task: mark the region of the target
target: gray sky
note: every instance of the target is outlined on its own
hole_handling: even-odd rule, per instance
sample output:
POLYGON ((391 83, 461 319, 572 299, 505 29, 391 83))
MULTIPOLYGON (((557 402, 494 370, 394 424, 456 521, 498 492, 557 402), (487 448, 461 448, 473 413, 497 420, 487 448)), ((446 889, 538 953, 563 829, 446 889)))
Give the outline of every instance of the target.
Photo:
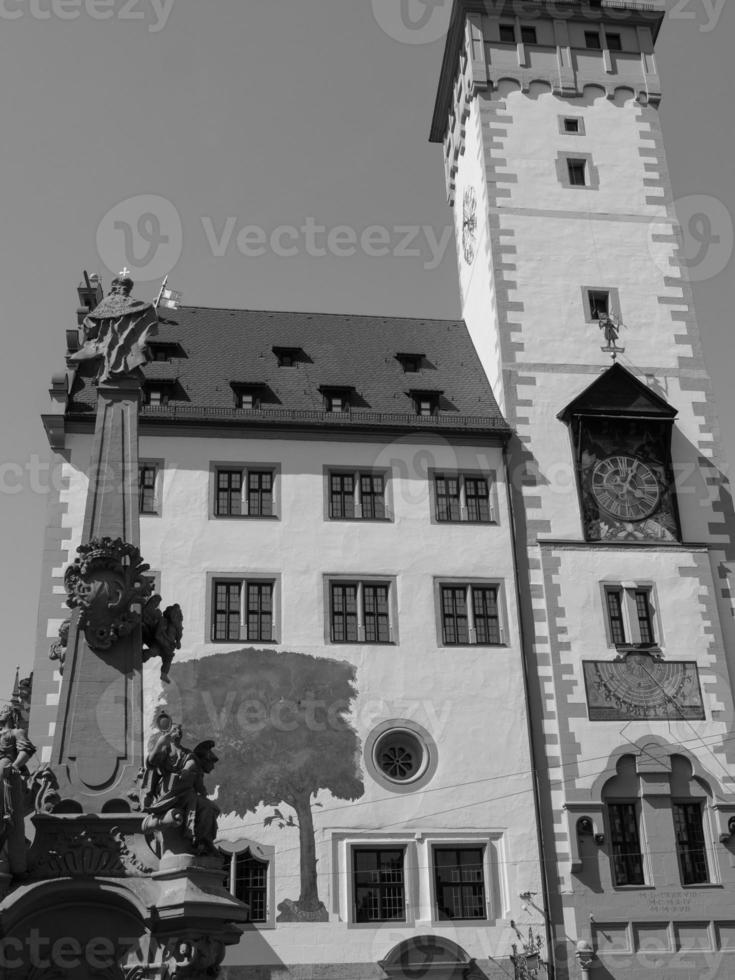
MULTIPOLYGON (((4 585, 0 605, 6 635, 0 668, 0 698, 6 697, 16 662, 30 669, 34 648, 45 503, 43 464, 49 455, 39 416, 46 408, 49 379, 63 367, 65 330, 75 326, 76 285, 84 268, 109 280, 125 263, 134 271, 140 298, 153 298, 164 265, 174 262, 170 284, 196 305, 453 317, 459 314, 457 275, 445 196, 441 148, 426 142, 443 47, 436 21, 410 32, 400 23, 397 0, 4 0, 0 0, 0 87, 3 189, 0 240, 5 355, 0 365, 3 420, 0 447, 0 533, 4 585), (247 226, 262 228, 267 240, 278 226, 290 226, 273 248, 247 226), (330 247, 316 226, 354 229, 334 233, 330 247), (370 225, 386 229, 360 239, 370 225), (125 253, 125 225, 134 251, 125 253), (402 227, 417 229, 410 244, 402 227)), ((714 379, 728 458, 735 459, 732 323, 733 297, 731 223, 735 208, 731 51, 735 35, 735 12, 717 0, 672 0, 658 48, 664 87, 662 119, 676 197, 682 199, 705 354, 714 379)))

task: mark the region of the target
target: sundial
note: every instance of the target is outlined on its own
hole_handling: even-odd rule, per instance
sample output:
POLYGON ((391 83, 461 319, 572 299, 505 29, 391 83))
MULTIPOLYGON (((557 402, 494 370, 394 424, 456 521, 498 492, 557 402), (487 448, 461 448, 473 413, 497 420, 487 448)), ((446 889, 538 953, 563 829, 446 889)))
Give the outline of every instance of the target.
POLYGON ((624 659, 612 661, 587 661, 583 663, 590 720, 628 720, 641 719, 658 720, 701 719, 705 717, 696 662, 669 662, 657 659, 646 653, 629 653, 624 659))

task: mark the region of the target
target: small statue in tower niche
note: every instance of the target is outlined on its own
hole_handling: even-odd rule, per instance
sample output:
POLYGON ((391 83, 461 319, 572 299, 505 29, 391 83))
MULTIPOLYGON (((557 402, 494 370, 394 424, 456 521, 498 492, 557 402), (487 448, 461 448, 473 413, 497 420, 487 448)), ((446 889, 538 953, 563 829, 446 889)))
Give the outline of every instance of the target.
POLYGON ((601 312, 599 315, 599 327, 603 332, 605 340, 605 346, 601 348, 603 352, 611 353, 615 361, 618 354, 624 353, 625 348, 617 344, 620 334, 621 324, 618 319, 607 313, 601 312))
POLYGON ((59 674, 63 675, 64 664, 66 658, 71 620, 66 618, 59 627, 58 632, 58 638, 52 642, 49 648, 49 659, 53 661, 58 661, 58 665, 59 674))
POLYGON ((149 815, 144 824, 144 831, 178 830, 199 855, 218 854, 215 845, 219 808, 208 797, 204 776, 213 771, 218 759, 213 750, 215 742, 209 740, 199 743, 192 751, 182 745, 182 726, 172 724, 158 736, 147 757, 142 787, 143 791, 142 809, 149 815))
POLYGON ((21 713, 18 705, 8 704, 0 709, 0 856, 5 857, 10 874, 15 876, 24 874, 27 869, 27 857, 25 835, 25 818, 27 810, 27 796, 30 777, 26 765, 36 752, 35 746, 29 740, 25 729, 21 727, 21 713))
POLYGON ((162 612, 160 608, 161 596, 156 594, 151 597, 143 608, 142 620, 143 632, 143 663, 155 657, 161 657, 161 680, 169 682, 169 672, 176 650, 180 649, 183 632, 183 614, 180 606, 176 604, 167 607, 162 612))
POLYGON ((130 296, 134 283, 125 269, 112 283, 110 293, 84 320, 79 330, 81 349, 71 356, 71 362, 81 362, 101 359, 103 363, 98 382, 108 382, 139 374, 139 368, 150 359, 147 344, 150 338, 157 334, 158 317, 153 304, 132 299, 130 296))

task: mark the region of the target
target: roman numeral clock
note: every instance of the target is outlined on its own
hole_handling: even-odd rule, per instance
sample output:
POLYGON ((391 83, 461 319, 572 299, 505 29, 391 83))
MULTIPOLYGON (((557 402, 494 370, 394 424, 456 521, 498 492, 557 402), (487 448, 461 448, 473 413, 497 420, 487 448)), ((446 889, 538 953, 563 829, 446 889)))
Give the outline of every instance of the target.
POLYGON ((649 540, 676 542, 681 539, 670 447, 673 424, 676 412, 666 401, 618 364, 614 364, 560 414, 560 419, 569 423, 576 462, 578 489, 586 540, 644 541, 649 540))

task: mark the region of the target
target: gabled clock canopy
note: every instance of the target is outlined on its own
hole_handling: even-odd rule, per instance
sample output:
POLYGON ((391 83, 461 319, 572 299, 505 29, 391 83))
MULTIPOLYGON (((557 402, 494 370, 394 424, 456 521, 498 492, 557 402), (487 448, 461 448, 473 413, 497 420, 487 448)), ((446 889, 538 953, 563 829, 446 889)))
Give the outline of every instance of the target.
POLYGON ((678 412, 668 402, 635 377, 632 373, 616 362, 559 413, 558 418, 565 422, 580 416, 615 416, 641 419, 645 418, 661 421, 673 421, 678 412))

